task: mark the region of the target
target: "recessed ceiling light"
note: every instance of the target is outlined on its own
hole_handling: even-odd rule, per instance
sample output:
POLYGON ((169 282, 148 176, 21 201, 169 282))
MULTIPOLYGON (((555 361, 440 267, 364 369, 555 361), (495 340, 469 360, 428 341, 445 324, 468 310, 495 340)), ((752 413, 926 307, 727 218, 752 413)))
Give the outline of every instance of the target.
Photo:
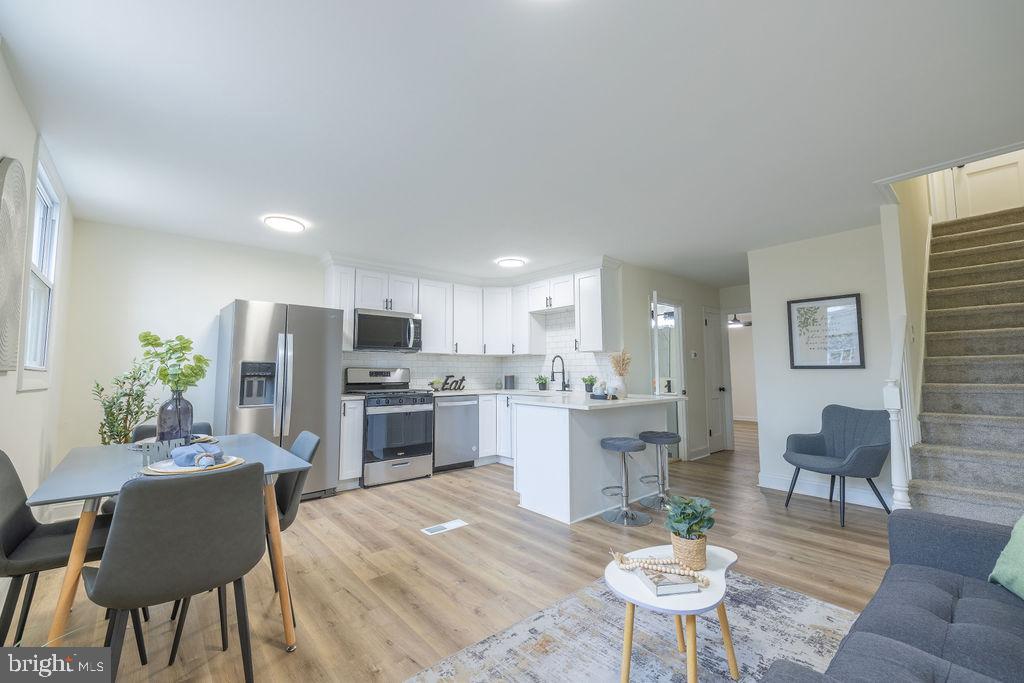
POLYGON ((307 227, 306 221, 293 217, 281 215, 267 215, 262 218, 265 225, 277 231, 289 233, 302 233, 307 227))
POLYGON ((501 257, 495 260, 495 263, 501 267, 506 268, 516 268, 524 266, 527 262, 527 259, 520 257, 507 256, 509 257, 501 257))

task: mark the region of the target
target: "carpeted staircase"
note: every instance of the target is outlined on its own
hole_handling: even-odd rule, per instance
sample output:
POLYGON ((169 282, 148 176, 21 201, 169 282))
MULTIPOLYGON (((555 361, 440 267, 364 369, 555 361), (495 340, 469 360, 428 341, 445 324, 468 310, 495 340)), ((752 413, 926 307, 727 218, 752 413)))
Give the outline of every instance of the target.
POLYGON ((911 501, 914 508, 1009 524, 1013 524, 1024 512, 1024 208, 933 224, 929 267, 926 324, 926 343, 920 419, 922 442, 911 448, 911 501))

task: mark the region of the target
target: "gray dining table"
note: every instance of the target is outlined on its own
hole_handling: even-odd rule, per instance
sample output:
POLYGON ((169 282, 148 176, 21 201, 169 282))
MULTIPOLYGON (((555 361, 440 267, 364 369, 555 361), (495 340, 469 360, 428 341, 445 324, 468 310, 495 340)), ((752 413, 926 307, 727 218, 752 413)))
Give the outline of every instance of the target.
MULTIPOLYGON (((54 647, 64 634, 84 563, 88 542, 102 499, 117 494, 125 482, 144 475, 140 471, 152 459, 151 455, 123 444, 73 448, 27 500, 28 505, 36 506, 82 500, 83 506, 48 637, 49 644, 54 647)), ((245 462, 262 462, 265 474, 264 501, 270 545, 271 563, 278 587, 286 650, 294 651, 297 644, 290 603, 291 599, 285 566, 274 483, 277 475, 309 469, 311 464, 255 433, 215 437, 226 455, 241 457, 245 462)))

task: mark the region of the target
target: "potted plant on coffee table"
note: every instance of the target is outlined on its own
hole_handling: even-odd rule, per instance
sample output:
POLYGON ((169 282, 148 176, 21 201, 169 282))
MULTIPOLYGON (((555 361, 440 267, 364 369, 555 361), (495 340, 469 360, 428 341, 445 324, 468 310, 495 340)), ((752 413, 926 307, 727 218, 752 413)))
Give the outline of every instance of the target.
POLYGON ((681 566, 694 570, 704 570, 707 562, 706 549, 707 542, 706 532, 713 527, 715 510, 707 499, 672 496, 666 506, 667 515, 665 525, 671 534, 674 557, 681 566))
POLYGON ((545 375, 539 375, 535 377, 535 381, 537 384, 539 390, 546 390, 548 385, 548 377, 545 375))
POLYGON ((582 382, 584 383, 585 391, 592 394, 595 385, 597 381, 597 377, 593 375, 588 375, 582 378, 582 382))

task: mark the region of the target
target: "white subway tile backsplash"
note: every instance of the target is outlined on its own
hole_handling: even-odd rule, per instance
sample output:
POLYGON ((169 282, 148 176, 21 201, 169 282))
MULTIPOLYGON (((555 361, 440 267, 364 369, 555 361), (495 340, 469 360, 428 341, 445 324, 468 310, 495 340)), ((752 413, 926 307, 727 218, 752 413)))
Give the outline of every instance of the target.
POLYGON ((426 388, 431 380, 453 375, 457 378, 465 376, 467 389, 492 389, 500 387, 504 374, 516 375, 516 386, 520 389, 537 388, 534 379, 539 373, 550 377, 552 358, 560 354, 565 362, 566 377, 572 390, 582 390, 581 378, 591 374, 597 376, 599 381, 606 381, 613 375, 608 353, 578 352, 574 350, 575 334, 575 322, 573 309, 537 314, 544 318, 546 355, 485 356, 428 354, 405 354, 382 352, 343 352, 343 367, 409 367, 411 371, 411 385, 415 388, 426 388))

